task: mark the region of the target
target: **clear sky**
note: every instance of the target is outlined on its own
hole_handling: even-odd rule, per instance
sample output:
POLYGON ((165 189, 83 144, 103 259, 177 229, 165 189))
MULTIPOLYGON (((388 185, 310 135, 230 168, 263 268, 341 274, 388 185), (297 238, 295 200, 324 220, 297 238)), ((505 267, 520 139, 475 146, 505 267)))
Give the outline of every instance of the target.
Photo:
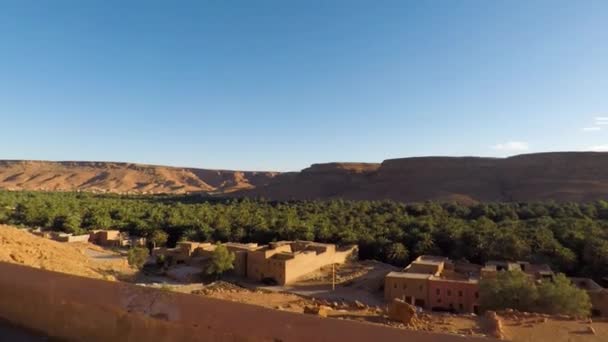
POLYGON ((608 1, 533 1, 405 1, 307 0, 121 1, 64 1, 0 0, 0 159, 93 160, 125 161, 209 168, 269 170, 298 170, 316 162, 343 161, 379 162, 389 158, 428 155, 466 155, 499 156, 542 151, 608 149, 608 1))

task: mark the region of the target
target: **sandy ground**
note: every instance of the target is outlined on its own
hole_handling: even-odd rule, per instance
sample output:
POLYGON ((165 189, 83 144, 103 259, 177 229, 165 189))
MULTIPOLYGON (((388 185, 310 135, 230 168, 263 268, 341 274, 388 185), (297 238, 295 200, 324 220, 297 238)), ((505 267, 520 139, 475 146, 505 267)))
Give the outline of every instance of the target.
POLYGON ((105 251, 101 247, 86 243, 62 243, 36 236, 24 230, 0 224, 0 261, 10 262, 43 269, 100 279, 115 280, 116 278, 127 279, 135 273, 128 265, 126 259, 111 251, 105 251), (96 258, 89 257, 89 253, 98 253, 96 258), (108 259, 100 259, 103 253, 108 259))
POLYGON ((523 322, 518 322, 513 320, 505 319, 504 321, 505 334, 507 339, 518 342, 534 342, 539 341, 562 342, 604 342, 608 341, 608 322, 603 321, 599 322, 597 321, 590 323, 584 320, 565 320, 549 319, 543 323, 534 322, 534 320, 523 320, 523 322), (590 326, 596 331, 595 335, 589 334, 586 329, 590 326))
MULTIPOLYGON (((347 319, 407 329, 418 330, 441 333, 449 333, 467 336, 487 336, 483 323, 483 318, 472 315, 457 315, 442 313, 426 312, 418 315, 419 320, 415 326, 405 326, 401 323, 390 321, 383 308, 364 306, 358 307, 352 303, 338 302, 336 307, 332 305, 327 317, 339 319, 347 319)), ((505 317, 501 317, 504 323, 506 340, 517 342, 540 342, 544 341, 557 342, 608 342, 608 321, 594 321, 590 323, 586 320, 564 320, 553 318, 542 320, 534 318, 515 321, 505 317), (597 334, 593 335, 587 332, 587 326, 592 326, 597 334)), ((203 295, 219 299, 235 301, 279 310, 303 313, 306 306, 332 304, 322 300, 313 299, 288 293, 272 292, 261 290, 251 290, 227 283, 220 282, 205 288, 194 290, 194 294, 203 295)), ((188 292, 189 288, 185 287, 177 291, 188 292)))
POLYGON ((366 260, 367 261, 353 262, 342 265, 335 266, 336 280, 336 284, 335 289, 332 289, 332 267, 328 266, 321 269, 320 271, 312 273, 304 277, 297 282, 286 286, 265 286, 255 282, 250 282, 246 280, 233 278, 228 279, 250 289, 259 289, 271 292, 282 292, 331 301, 348 301, 350 302, 359 301, 369 306, 381 306, 385 305, 382 292, 380 291, 383 285, 385 275, 392 271, 398 270, 398 268, 381 262, 366 260))
POLYGON ((452 333, 466 335, 483 335, 477 323, 477 318, 472 316, 454 316, 438 314, 430 315, 423 314, 415 327, 407 327, 402 324, 390 321, 387 317, 384 308, 359 304, 352 302, 331 302, 321 299, 312 298, 289 293, 273 292, 265 290, 252 290, 222 281, 218 282, 192 290, 192 285, 178 286, 167 286, 175 291, 207 296, 214 298, 250 304, 278 310, 300 313, 305 313, 305 307, 312 307, 325 304, 328 308, 327 317, 338 319, 346 319, 416 330, 422 330, 434 332, 452 333))

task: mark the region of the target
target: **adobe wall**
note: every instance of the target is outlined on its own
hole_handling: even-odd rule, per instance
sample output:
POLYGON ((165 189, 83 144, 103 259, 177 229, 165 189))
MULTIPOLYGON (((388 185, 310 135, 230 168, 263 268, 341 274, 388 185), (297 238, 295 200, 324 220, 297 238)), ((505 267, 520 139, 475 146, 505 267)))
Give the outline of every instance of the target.
POLYGON ((68 236, 60 236, 55 239, 56 241, 63 242, 88 242, 89 240, 89 235, 87 234, 83 235, 79 235, 75 236, 74 235, 68 236))
POLYGON ((272 310, 245 304, 136 286, 130 284, 85 278, 0 262, 0 317, 14 324, 42 332, 50 336, 79 341, 157 341, 161 342, 178 341, 304 341, 385 341, 454 342, 474 339, 451 335, 434 334, 391 328, 345 320, 327 319, 314 316, 272 310))
POLYGON ((462 312, 475 312, 475 307, 479 305, 478 300, 479 285, 476 283, 456 282, 452 281, 446 281, 439 279, 431 279, 429 282, 429 304, 431 308, 436 308, 453 309, 462 312))
POLYGON ((264 278, 269 277, 275 279, 278 283, 283 284, 285 279, 285 264, 283 260, 267 259, 268 251, 248 251, 247 254, 246 266, 247 272, 246 271, 247 277, 256 281, 260 281, 264 278))
POLYGON ((325 260, 327 255, 329 252, 322 253, 317 255, 316 252, 311 250, 312 251, 304 251, 298 254, 293 259, 285 260, 285 283, 289 283, 294 281, 304 275, 315 271, 332 261, 325 260))
POLYGON ((429 296, 428 291, 428 279, 418 279, 395 277, 385 277, 385 286, 384 290, 385 294, 385 300, 390 301, 395 298, 398 298, 403 300, 410 299, 410 304, 416 304, 416 300, 424 300, 423 308, 430 309, 430 303, 428 299, 429 296))
POLYGON ((296 255, 297 256, 293 259, 286 260, 285 282, 288 283, 292 282, 305 275, 318 270, 322 267, 336 263, 341 264, 346 262, 353 254, 356 250, 356 248, 348 249, 350 250, 335 252, 335 246, 330 245, 331 248, 328 248, 324 253, 317 254, 312 251, 306 251, 296 255))

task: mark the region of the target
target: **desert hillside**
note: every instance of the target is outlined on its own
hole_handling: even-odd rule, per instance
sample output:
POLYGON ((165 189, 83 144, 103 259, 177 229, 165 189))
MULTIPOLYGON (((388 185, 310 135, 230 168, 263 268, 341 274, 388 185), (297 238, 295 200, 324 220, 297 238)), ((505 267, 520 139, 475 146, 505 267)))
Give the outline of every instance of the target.
POLYGON ((188 192, 223 193, 252 188, 263 185, 278 173, 271 172, 253 172, 197 169, 109 162, 58 162, 36 161, 0 161, 0 188, 12 190, 25 190, 68 191, 79 190, 97 192, 134 193, 184 193, 188 192))
POLYGON ((117 258, 112 260, 96 261, 87 255, 87 252, 94 252, 101 249, 99 247, 88 243, 77 243, 67 244, 36 236, 24 230, 0 224, 0 262, 16 263, 27 266, 87 277, 103 279, 114 279, 115 275, 128 276, 133 273, 124 259, 117 258))
POLYGON ((376 200, 417 201, 434 200, 467 203, 482 201, 524 201, 545 200, 568 201, 588 201, 608 198, 608 153, 586 152, 556 152, 522 155, 506 158, 454 157, 418 157, 386 160, 380 164, 368 163, 338 163, 316 164, 299 172, 284 173, 213 170, 105 162, 0 161, 0 188, 14 190, 55 190, 70 191, 75 190, 126 193, 186 193, 197 192, 221 196, 248 197, 260 197, 279 200, 291 200, 340 198, 359 200, 376 200))
POLYGON ((331 164, 315 165, 298 173, 283 174, 276 177, 266 186, 235 193, 238 196, 259 196, 281 200, 298 199, 339 198, 361 200, 375 200, 390 199, 398 201, 419 201, 434 200, 467 203, 483 201, 524 201, 545 200, 568 201, 588 201, 608 198, 608 153, 578 152, 558 152, 521 155, 507 158, 449 157, 421 157, 386 160, 380 164, 331 164))

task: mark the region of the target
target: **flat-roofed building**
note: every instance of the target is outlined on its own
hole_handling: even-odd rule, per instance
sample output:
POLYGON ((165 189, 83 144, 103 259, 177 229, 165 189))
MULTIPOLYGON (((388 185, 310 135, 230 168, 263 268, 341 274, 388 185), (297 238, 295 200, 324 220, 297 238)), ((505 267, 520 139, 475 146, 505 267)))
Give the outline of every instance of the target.
POLYGON ((280 241, 271 243, 267 246, 252 250, 247 252, 247 277, 257 281, 263 281, 271 279, 278 284, 284 285, 293 282, 305 275, 318 270, 324 266, 334 264, 342 264, 355 255, 357 249, 356 246, 349 246, 342 248, 337 248, 336 245, 320 243, 308 241, 280 241))
POLYGON ((430 308, 429 303, 429 280, 433 274, 398 272, 391 272, 386 275, 384 290, 386 300, 389 301, 395 298, 398 298, 403 300, 410 304, 425 308, 430 308))
POLYGON ((444 257, 423 255, 417 258, 401 272, 390 272, 385 278, 385 299, 389 301, 396 297, 412 304, 430 310, 441 310, 457 312, 479 312, 479 283, 481 278, 495 278, 499 272, 521 270, 535 280, 549 281, 553 280, 553 272, 547 264, 533 264, 523 261, 512 262, 508 261, 490 261, 483 266, 471 263, 465 260, 455 262, 444 257))
POLYGON ((453 261, 445 257, 424 255, 417 258, 401 272, 390 272, 385 278, 385 298, 388 302, 394 298, 399 298, 413 305, 429 310, 441 310, 457 312, 479 312, 479 282, 482 266, 463 261, 453 261))
MULTIPOLYGON (((260 281, 271 279, 278 284, 286 284, 292 282, 306 274, 319 270, 321 267, 335 263, 339 264, 345 262, 356 254, 357 246, 351 246, 340 248, 335 245, 306 241, 278 241, 265 246, 259 246, 255 243, 238 243, 230 242, 222 244, 235 256, 232 273, 236 275, 249 278, 253 280, 260 281)), ((171 265, 176 264, 184 264, 197 267, 206 267, 217 245, 209 243, 201 243, 187 241, 178 243, 175 248, 154 248, 152 255, 157 256, 164 255, 171 265)))

